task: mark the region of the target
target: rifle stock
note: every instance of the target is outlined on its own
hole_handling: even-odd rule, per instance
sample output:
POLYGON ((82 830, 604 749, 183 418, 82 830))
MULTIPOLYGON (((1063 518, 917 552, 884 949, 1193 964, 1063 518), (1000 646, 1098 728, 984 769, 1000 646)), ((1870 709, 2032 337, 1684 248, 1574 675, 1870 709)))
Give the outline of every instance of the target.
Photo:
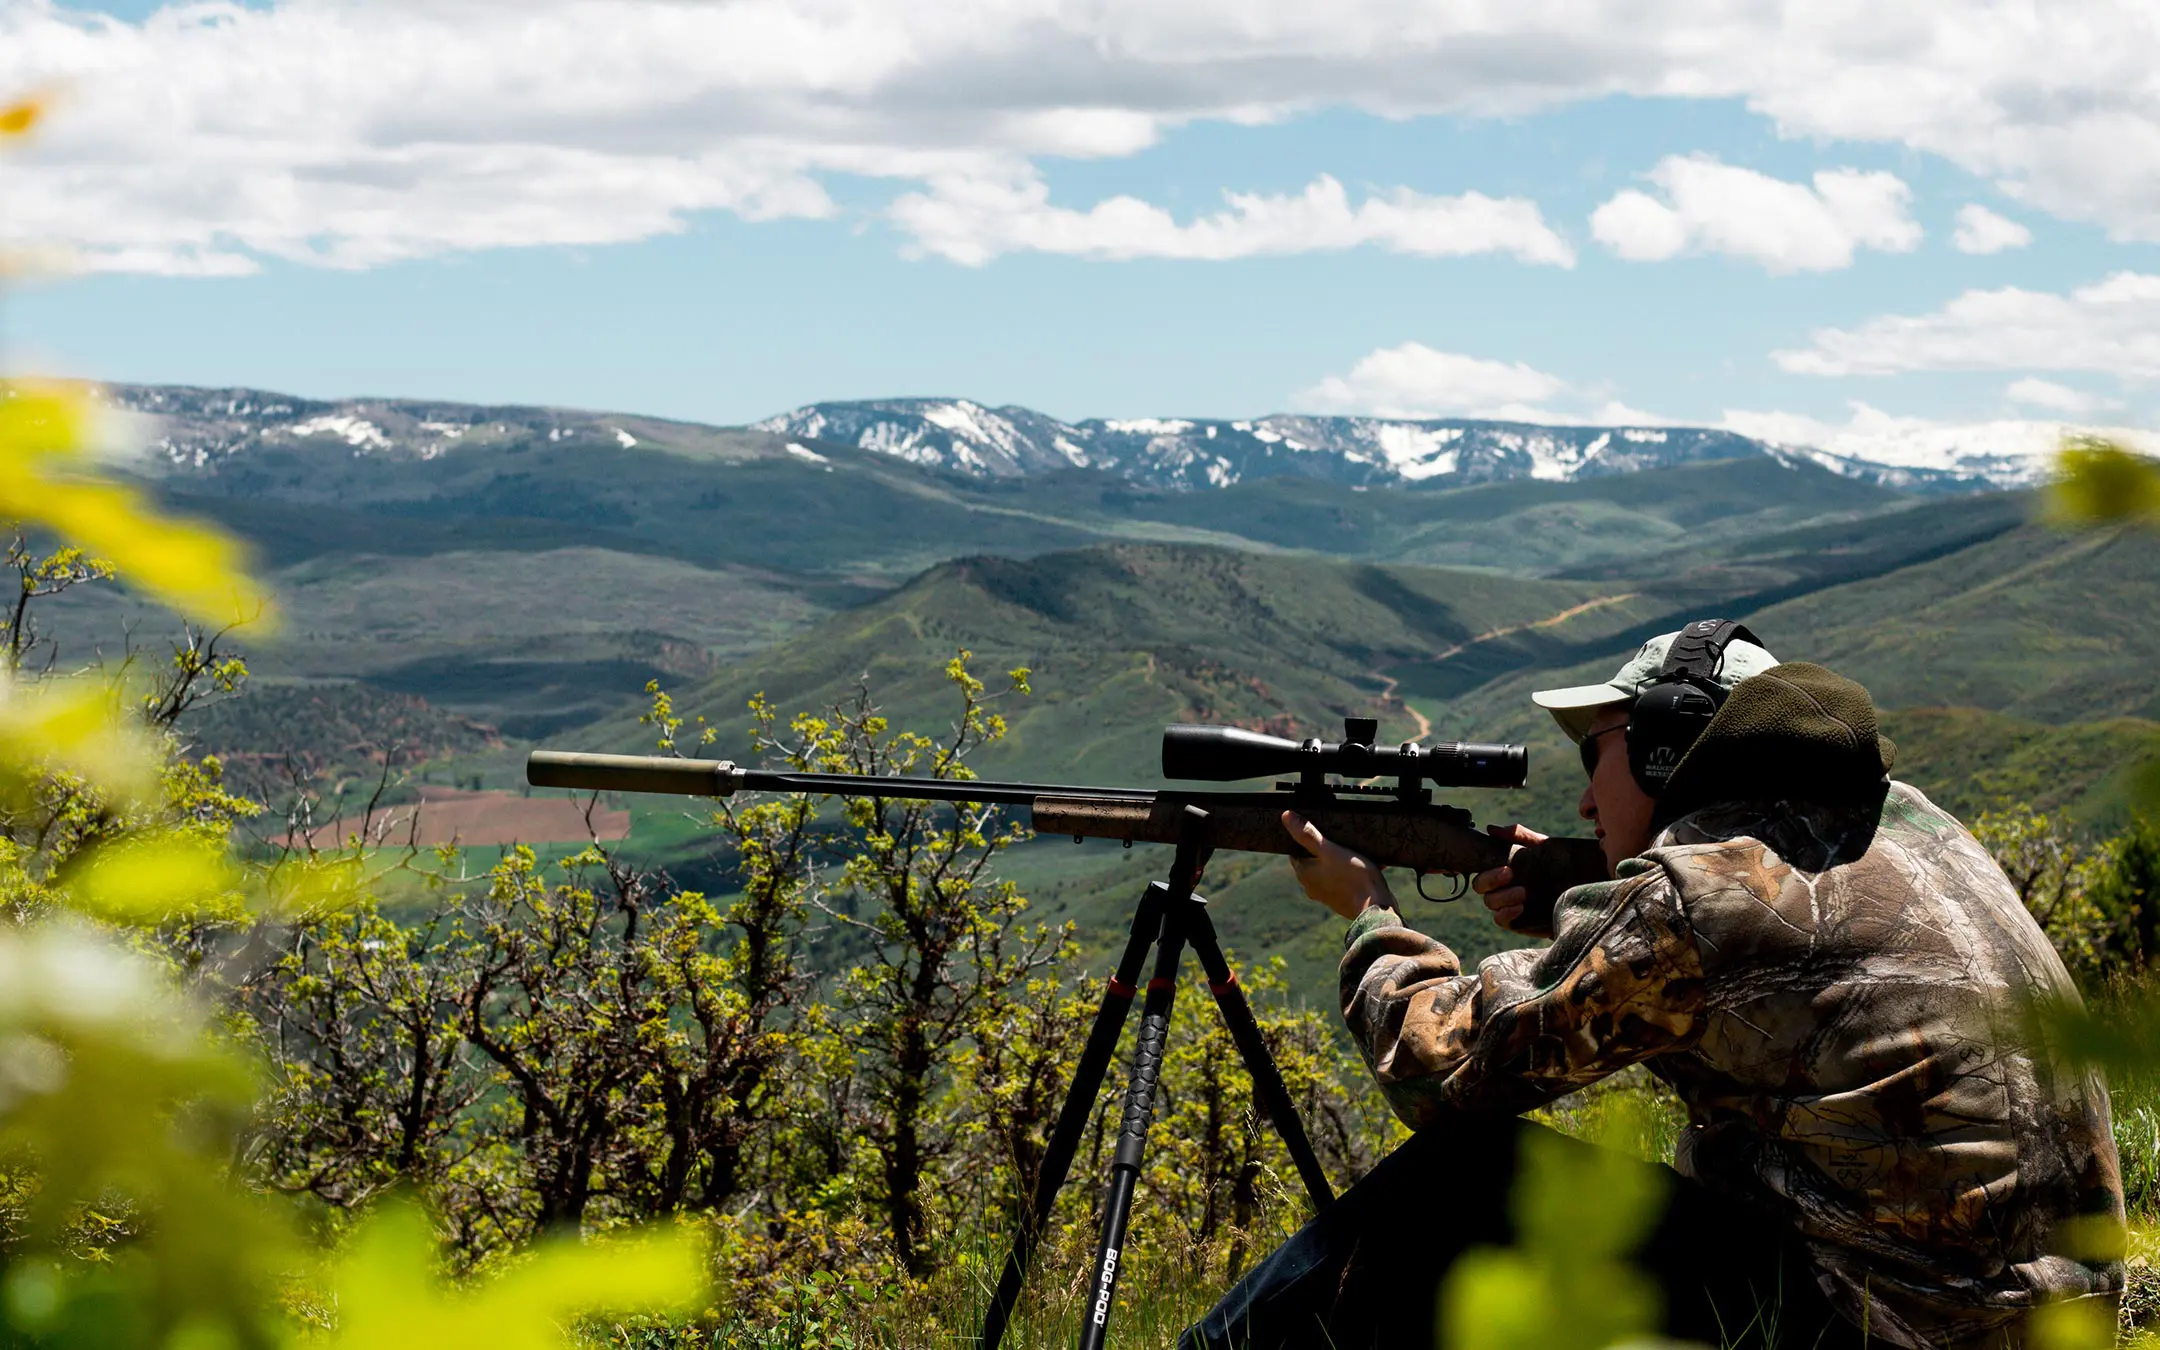
POLYGON ((1510 854, 1511 844, 1463 824, 1464 814, 1447 807, 1417 807, 1382 801, 1340 800, 1327 804, 1297 801, 1289 794, 1234 794, 1161 792, 1148 799, 1042 796, 1032 803, 1032 826, 1039 834, 1118 839, 1125 842, 1178 843, 1186 805, 1208 811, 1206 841, 1213 849, 1293 855, 1303 853, 1281 824, 1282 812, 1292 809, 1313 823, 1328 840, 1361 854, 1380 866, 1406 868, 1420 874, 1467 876, 1506 864, 1547 915, 1561 890, 1607 876, 1606 860, 1594 839, 1553 838, 1510 854))

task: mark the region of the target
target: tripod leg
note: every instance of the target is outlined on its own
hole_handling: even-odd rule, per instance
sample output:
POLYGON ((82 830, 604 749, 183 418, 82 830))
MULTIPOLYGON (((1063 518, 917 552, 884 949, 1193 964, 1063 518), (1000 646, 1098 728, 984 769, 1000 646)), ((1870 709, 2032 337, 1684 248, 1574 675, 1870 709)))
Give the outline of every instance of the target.
POLYGON ((1127 1017, 1145 956, 1159 931, 1168 888, 1160 881, 1150 884, 1134 914, 1126 946, 1109 980, 1045 1153, 1030 1207, 1022 1216, 979 1338, 983 1350, 997 1350, 1021 1291, 1030 1262, 1046 1227, 1056 1196, 1068 1174, 1127 1017))
POLYGON ((1243 991, 1222 952, 1203 902, 1192 900, 1183 926, 1209 980, 1211 991, 1264 1108, 1287 1147, 1315 1210, 1330 1204, 1335 1197, 1243 991))
POLYGON ((1177 968, 1185 942, 1178 912, 1188 907, 1190 901, 1173 893, 1169 897, 1154 975, 1149 982, 1109 1182, 1102 1233, 1096 1259, 1094 1293, 1078 1343, 1081 1350, 1103 1350, 1120 1256, 1151 1119, 1175 991, 1177 968))

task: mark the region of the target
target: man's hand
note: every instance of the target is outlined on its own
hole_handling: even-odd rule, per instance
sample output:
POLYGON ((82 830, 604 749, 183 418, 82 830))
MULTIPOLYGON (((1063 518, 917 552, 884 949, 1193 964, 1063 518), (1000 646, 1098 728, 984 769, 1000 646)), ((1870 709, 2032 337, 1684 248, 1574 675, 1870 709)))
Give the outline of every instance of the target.
POLYGON ((1306 895, 1347 919, 1355 919, 1367 909, 1376 906, 1392 909, 1398 906, 1381 869, 1364 856, 1327 840, 1311 822, 1291 811, 1283 811, 1281 821, 1288 834, 1311 856, 1291 858, 1293 870, 1306 895))
MULTIPOLYGON (((1527 936, 1551 937, 1549 928, 1532 925, 1517 926, 1530 898, 1526 888, 1516 884, 1511 867, 1504 865, 1477 874, 1471 881, 1471 889, 1482 897, 1496 924, 1504 929, 1527 936)), ((1516 848, 1543 842, 1546 836, 1516 824, 1487 826, 1487 833, 1507 841, 1516 848)))

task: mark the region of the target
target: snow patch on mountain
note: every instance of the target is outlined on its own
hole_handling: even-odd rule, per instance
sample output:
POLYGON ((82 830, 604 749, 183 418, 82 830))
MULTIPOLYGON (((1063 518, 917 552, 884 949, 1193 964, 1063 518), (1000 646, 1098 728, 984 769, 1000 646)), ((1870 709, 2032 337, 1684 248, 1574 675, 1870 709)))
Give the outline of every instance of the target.
POLYGON ((1448 448, 1463 435, 1461 428, 1446 427, 1429 429, 1405 424, 1383 423, 1373 428, 1373 439, 1378 446, 1385 462, 1406 480, 1415 481, 1456 473, 1460 457, 1448 448))
POLYGON ((326 414, 295 423, 286 428, 287 434, 303 438, 326 433, 343 439, 358 451, 389 448, 390 441, 381 428, 368 420, 344 414, 326 414))

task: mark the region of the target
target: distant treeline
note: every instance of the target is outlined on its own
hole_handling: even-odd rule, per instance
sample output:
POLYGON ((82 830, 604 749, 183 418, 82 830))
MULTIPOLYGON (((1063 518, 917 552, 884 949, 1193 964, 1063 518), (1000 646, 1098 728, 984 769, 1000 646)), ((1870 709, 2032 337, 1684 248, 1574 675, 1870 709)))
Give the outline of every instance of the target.
POLYGON ((218 757, 231 784, 265 801, 279 802, 299 787, 327 793, 355 780, 372 787, 388 768, 393 785, 405 771, 427 762, 502 748, 503 738, 494 726, 437 709, 416 695, 386 691, 362 682, 315 684, 252 684, 235 696, 206 700, 178 724, 195 754, 218 757))

